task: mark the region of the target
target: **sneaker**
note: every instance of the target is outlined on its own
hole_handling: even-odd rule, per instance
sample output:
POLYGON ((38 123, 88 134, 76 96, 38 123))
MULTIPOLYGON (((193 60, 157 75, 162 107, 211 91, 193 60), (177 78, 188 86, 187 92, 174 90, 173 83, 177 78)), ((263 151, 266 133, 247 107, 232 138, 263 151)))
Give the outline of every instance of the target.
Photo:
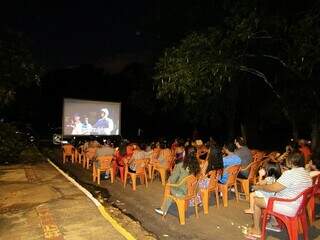
POLYGON ((156 213, 160 214, 160 215, 164 216, 167 214, 164 212, 163 211, 161 208, 157 208, 155 209, 154 209, 156 213))
POLYGON ((279 226, 275 225, 270 224, 272 223, 267 223, 266 229, 272 231, 277 232, 281 232, 282 230, 279 226))

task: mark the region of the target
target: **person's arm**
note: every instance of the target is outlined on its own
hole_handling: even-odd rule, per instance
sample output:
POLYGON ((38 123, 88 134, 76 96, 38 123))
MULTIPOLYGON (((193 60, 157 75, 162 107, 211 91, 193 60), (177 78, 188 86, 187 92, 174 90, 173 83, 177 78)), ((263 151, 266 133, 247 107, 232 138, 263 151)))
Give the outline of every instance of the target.
POLYGON ((285 189, 286 187, 281 184, 277 182, 276 182, 272 184, 260 185, 256 185, 254 186, 254 190, 261 190, 267 192, 279 192, 285 189))

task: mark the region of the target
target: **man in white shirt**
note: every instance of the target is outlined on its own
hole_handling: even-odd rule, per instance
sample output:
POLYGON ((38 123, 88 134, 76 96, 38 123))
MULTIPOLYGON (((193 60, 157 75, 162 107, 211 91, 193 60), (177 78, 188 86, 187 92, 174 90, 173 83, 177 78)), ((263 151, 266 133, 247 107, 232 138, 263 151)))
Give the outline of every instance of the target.
MULTIPOLYGON (((268 192, 276 192, 275 197, 287 199, 292 199, 299 195, 303 191, 312 186, 312 182, 309 173, 305 170, 304 165, 304 156, 300 153, 295 152, 289 155, 287 159, 287 167, 291 169, 284 172, 276 182, 272 184, 266 185, 255 185, 254 188, 256 190, 260 190, 268 192)), ((268 203, 268 198, 255 198, 253 218, 253 228, 248 230, 248 234, 254 236, 259 237, 261 234, 260 220, 261 218, 261 209, 266 207, 268 203)), ((274 211, 287 216, 294 216, 300 204, 302 199, 300 198, 295 201, 290 203, 286 202, 274 202, 274 211)))

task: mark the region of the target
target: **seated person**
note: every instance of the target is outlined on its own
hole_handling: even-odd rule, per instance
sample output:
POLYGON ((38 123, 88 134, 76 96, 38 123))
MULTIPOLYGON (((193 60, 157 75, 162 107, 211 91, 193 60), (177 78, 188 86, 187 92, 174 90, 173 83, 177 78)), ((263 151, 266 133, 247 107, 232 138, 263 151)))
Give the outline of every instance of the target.
POLYGON ((139 146, 135 144, 133 153, 131 157, 128 161, 128 171, 134 173, 136 172, 136 161, 142 159, 146 158, 146 152, 144 151, 145 147, 145 145, 141 144, 139 146))
MULTIPOLYGON (((253 190, 256 190, 275 193, 275 197, 280 198, 288 199, 292 199, 299 195, 303 191, 312 186, 312 182, 308 172, 304 169, 304 156, 298 152, 294 152, 289 155, 287 161, 287 166, 290 170, 283 172, 279 179, 275 182, 271 184, 261 185, 255 185, 253 190)), ((253 227, 249 229, 247 233, 248 237, 261 237, 261 228, 260 224, 261 214, 261 209, 266 208, 268 203, 269 197, 265 196, 262 198, 255 198, 254 202, 253 223, 253 227)), ((294 216, 301 202, 301 198, 300 198, 293 202, 274 202, 274 211, 287 216, 294 216)))
MULTIPOLYGON (((232 142, 225 145, 224 144, 223 150, 227 156, 223 157, 223 168, 225 169, 230 166, 237 165, 241 164, 241 160, 239 156, 234 153, 236 147, 234 143, 233 144, 232 142)), ((223 173, 222 177, 220 178, 219 182, 223 184, 226 183, 226 182, 228 178, 228 173, 223 173)))
MULTIPOLYGON (((251 163, 253 159, 251 151, 250 151, 246 145, 246 140, 242 137, 237 137, 234 141, 235 144, 237 149, 236 149, 234 153, 240 157, 241 161, 241 168, 244 169, 251 163)), ((247 178, 249 173, 249 171, 247 170, 245 171, 240 171, 238 177, 241 178, 247 178)))
MULTIPOLYGON (((178 184, 179 183, 186 177, 192 174, 196 176, 200 173, 200 168, 199 163, 196 157, 196 148, 192 147, 190 147, 187 151, 186 157, 185 157, 184 161, 177 164, 176 164, 172 173, 168 180, 168 183, 174 184, 178 184)), ((186 195, 187 193, 187 187, 185 184, 178 187, 172 187, 171 190, 171 194, 176 196, 180 196, 182 197, 186 195)), ((171 205, 173 200, 169 198, 163 202, 163 203, 161 208, 156 208, 155 211, 160 214, 164 216, 166 215, 168 210, 171 205)))

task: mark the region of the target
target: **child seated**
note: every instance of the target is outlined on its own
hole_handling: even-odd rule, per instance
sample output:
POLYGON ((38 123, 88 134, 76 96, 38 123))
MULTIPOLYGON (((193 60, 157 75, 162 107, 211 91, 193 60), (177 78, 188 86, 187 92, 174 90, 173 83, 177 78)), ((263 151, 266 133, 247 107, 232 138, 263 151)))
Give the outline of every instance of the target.
MULTIPOLYGON (((271 184, 275 182, 281 175, 281 171, 280 166, 278 163, 271 162, 267 162, 259 171, 259 179, 257 183, 257 185, 271 184)), ((250 205, 249 209, 245 209, 244 212, 247 214, 253 214, 254 210, 254 208, 253 210, 255 198, 268 198, 274 196, 275 193, 262 191, 256 190, 258 191, 251 192, 250 195, 250 205)))

